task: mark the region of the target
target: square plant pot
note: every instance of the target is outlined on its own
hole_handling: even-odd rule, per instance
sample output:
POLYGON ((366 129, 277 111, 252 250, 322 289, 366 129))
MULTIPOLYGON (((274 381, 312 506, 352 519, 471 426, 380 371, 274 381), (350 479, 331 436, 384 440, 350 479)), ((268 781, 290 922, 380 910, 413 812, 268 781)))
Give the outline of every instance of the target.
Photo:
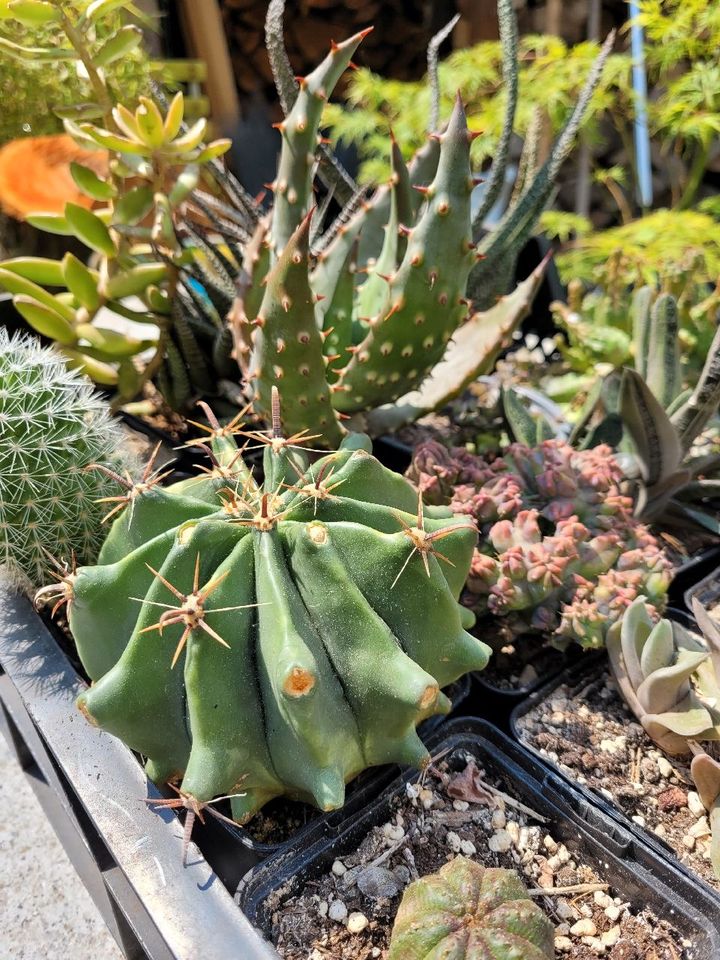
MULTIPOLYGON (((481 721, 460 718, 450 722, 427 742, 433 756, 446 762, 450 771, 461 771, 469 757, 488 773, 487 782, 496 780, 542 824, 542 829, 566 846, 573 859, 592 868, 633 911, 650 910, 658 920, 669 921, 683 945, 679 949, 686 960, 715 960, 720 954, 720 907, 689 879, 523 749, 491 725, 481 721)), ((404 774, 391 784, 360 818, 348 819, 338 838, 318 837, 292 859, 272 858, 252 870, 238 888, 236 899, 246 915, 269 939, 280 932, 283 918, 311 910, 311 901, 332 902, 334 898, 348 900, 348 910, 362 909, 386 928, 390 925, 384 906, 374 915, 371 899, 358 880, 357 851, 376 829, 388 825, 395 813, 402 810, 404 827, 412 834, 407 807, 408 786, 417 780, 418 773, 404 774), (342 863, 352 880, 347 884, 345 871, 338 871, 336 861, 342 863)), ((322 920, 320 933, 315 934, 323 956, 341 956, 345 959, 378 955, 378 927, 371 924, 358 933, 362 940, 327 941, 334 927, 322 920)), ((383 868, 397 870, 389 856, 396 844, 388 839, 388 850, 369 865, 383 861, 383 868)), ((303 941, 302 946, 285 948, 293 958, 311 952, 312 943, 303 941)), ((429 861, 421 842, 413 848, 417 863, 429 861)), ((442 826, 431 823, 432 844, 442 826)), ((440 816, 461 818, 464 814, 449 812, 440 816)), ((478 846, 478 859, 482 864, 484 851, 478 846)), ((390 914, 398 907, 398 894, 390 914)))
MULTIPOLYGON (((572 731, 564 733, 562 726, 553 734, 552 715, 560 705, 566 690, 574 704, 570 722, 573 727, 578 723, 576 698, 597 687, 601 696, 607 696, 603 679, 609 671, 607 656, 601 651, 588 659, 572 665, 554 678, 524 702, 516 706, 511 717, 511 731, 513 736, 535 761, 566 783, 588 802, 599 808, 608 819, 618 824, 671 865, 672 869, 686 875, 695 886, 696 897, 720 903, 720 889, 712 886, 678 856, 676 850, 661 836, 630 817, 609 795, 601 792, 601 778, 597 778, 597 783, 578 783, 567 767, 553 759, 541 745, 531 741, 530 725, 533 716, 550 715, 551 721, 547 722, 548 735, 556 738, 567 749, 575 747, 580 751, 594 751, 598 749, 591 744, 577 744, 572 731)), ((696 622, 682 611, 670 610, 666 615, 692 630, 696 622)), ((650 749, 661 751, 646 737, 650 749)), ((628 707, 629 722, 636 722, 628 707)), ((548 743, 549 750, 554 756, 557 751, 548 743)), ((595 727, 596 721, 591 718, 587 722, 595 727)), ((622 702, 618 693, 617 699, 622 702)))

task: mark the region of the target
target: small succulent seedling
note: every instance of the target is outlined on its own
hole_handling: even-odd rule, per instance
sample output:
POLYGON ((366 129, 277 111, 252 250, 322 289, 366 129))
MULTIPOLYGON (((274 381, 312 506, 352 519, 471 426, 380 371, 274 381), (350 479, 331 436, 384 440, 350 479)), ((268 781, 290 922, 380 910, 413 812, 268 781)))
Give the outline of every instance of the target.
POLYGON ((697 600, 693 604, 695 616, 703 632, 705 643, 675 622, 665 619, 655 623, 644 597, 639 597, 630 605, 621 622, 614 625, 608 635, 607 646, 611 667, 621 694, 650 737, 663 750, 672 755, 687 755, 691 749, 690 741, 720 740, 720 712, 717 706, 720 702, 720 632, 697 600))
POLYGON ((662 609, 669 581, 669 564, 653 534, 632 516, 632 501, 621 493, 622 472, 608 447, 601 445, 589 450, 575 450, 561 440, 546 440, 533 447, 512 443, 502 457, 490 462, 463 449, 450 450, 434 440, 417 446, 409 474, 429 502, 450 504, 454 511, 472 516, 480 527, 480 540, 473 559, 468 585, 477 611, 498 616, 516 633, 534 629, 553 633, 553 642, 561 646, 572 640, 588 647, 602 646, 609 626, 621 618, 629 603, 641 593, 662 609))
POLYGON ((456 960, 546 960, 554 957, 554 927, 549 919, 529 897, 518 874, 513 870, 486 867, 459 855, 435 873, 415 881, 406 889, 395 920, 387 960, 433 960, 441 958, 456 960))
POLYGON ((211 468, 166 488, 144 479, 120 503, 97 564, 62 574, 58 589, 68 600, 69 622, 84 666, 93 683, 78 699, 85 717, 117 736, 147 758, 146 770, 156 782, 179 781, 180 796, 201 807, 219 795, 243 793, 230 799, 234 819, 244 821, 274 796, 287 795, 329 810, 343 805, 345 782, 369 765, 393 762, 423 765, 429 757, 414 728, 426 716, 447 712, 451 704, 440 688, 488 661, 489 648, 465 631, 474 617, 458 603, 477 535, 474 523, 443 508, 423 508, 410 484, 372 458, 367 437, 350 435, 337 452, 310 464, 302 447, 315 438, 305 431, 285 436, 276 394, 269 433, 233 428, 249 450, 263 448, 263 483, 244 462, 233 435, 210 417, 211 468))

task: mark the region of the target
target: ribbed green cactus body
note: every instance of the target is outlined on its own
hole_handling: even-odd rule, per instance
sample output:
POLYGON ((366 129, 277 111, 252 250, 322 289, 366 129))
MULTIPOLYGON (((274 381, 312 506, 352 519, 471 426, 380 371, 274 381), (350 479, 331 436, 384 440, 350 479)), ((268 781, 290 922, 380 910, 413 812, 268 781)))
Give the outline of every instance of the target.
POLYGON ((118 426, 113 422, 107 404, 96 394, 90 381, 77 371, 70 370, 58 352, 42 347, 35 339, 22 335, 11 337, 0 327, 0 565, 6 565, 21 581, 42 582, 53 567, 48 555, 69 561, 73 549, 81 563, 95 560, 102 540, 101 519, 107 509, 97 500, 117 492, 118 484, 104 473, 89 467, 97 463, 117 469, 134 464, 133 456, 123 452, 124 441, 118 426))
POLYGON ((406 890, 395 921, 387 960, 547 960, 554 957, 554 927, 543 912, 528 896, 518 875, 512 870, 484 867, 459 855, 434 874, 415 881, 406 890))
POLYGON ((112 527, 96 567, 81 568, 74 579, 69 615, 78 650, 93 684, 78 700, 86 716, 148 758, 147 772, 158 781, 182 777, 181 788, 201 801, 240 792, 232 801, 234 818, 243 822, 273 796, 288 795, 330 810, 343 804, 345 782, 367 766, 388 762, 423 764, 428 755, 414 728, 421 719, 450 709, 440 687, 487 662, 489 648, 462 629, 468 616, 457 602, 476 539, 475 530, 444 508, 432 508, 423 523, 424 536, 443 531, 436 547, 448 560, 414 549, 408 530, 417 530, 417 496, 405 480, 382 467, 367 451, 365 438, 350 436, 338 452, 310 466, 297 451, 265 449, 265 486, 258 486, 233 453, 234 442, 215 443, 215 475, 194 478, 164 489, 156 486, 136 498, 112 527), (197 617, 187 632, 188 619, 153 629, 173 606, 197 617), (178 643, 186 632, 186 646, 178 653, 178 643))

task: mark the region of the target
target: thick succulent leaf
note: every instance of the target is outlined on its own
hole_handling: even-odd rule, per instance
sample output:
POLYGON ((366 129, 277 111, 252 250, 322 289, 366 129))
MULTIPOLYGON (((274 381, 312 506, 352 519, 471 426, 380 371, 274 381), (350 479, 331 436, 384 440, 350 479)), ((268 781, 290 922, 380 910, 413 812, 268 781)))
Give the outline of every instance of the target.
POLYGON ((641 665, 641 656, 643 647, 653 628, 653 621, 648 612, 644 597, 640 596, 633 601, 624 614, 619 634, 614 632, 612 638, 608 638, 608 651, 616 677, 626 676, 632 690, 637 690, 645 677, 641 665))
POLYGON ((640 664, 643 677, 647 677, 656 671, 672 664, 675 652, 675 645, 672 625, 669 620, 663 619, 654 626, 647 638, 642 648, 640 664))
POLYGON ((651 331, 650 320, 653 295, 653 289, 648 285, 635 289, 632 297, 631 306, 631 312, 633 328, 634 360, 634 368, 643 379, 647 378, 651 331))
POLYGON ((720 762, 712 758, 706 752, 700 752, 693 757, 690 770, 691 776, 701 800, 707 811, 712 811, 720 799, 720 762))
POLYGON ((652 308, 646 381, 648 386, 662 407, 666 408, 674 401, 681 386, 679 344, 679 315, 677 303, 674 297, 668 294, 663 294, 657 298, 652 308))
POLYGON ((504 415, 514 440, 528 447, 532 447, 536 444, 537 428, 536 421, 530 414, 517 393, 513 388, 502 388, 502 402, 504 415))
MULTIPOLYGON (((678 704, 684 700, 688 692, 688 681, 708 655, 704 653, 680 650, 674 664, 657 670, 645 679, 637 689, 638 700, 648 714, 663 714, 677 709, 678 704)), ((709 715, 705 725, 709 724, 709 715)))
POLYGON ((650 487, 671 476, 678 470, 682 461, 683 452, 677 432, 664 410, 643 379, 636 371, 626 368, 623 373, 620 395, 620 411, 628 433, 635 447, 644 483, 650 487))
POLYGON ((720 326, 716 331, 698 382, 692 394, 685 404, 673 413, 672 422, 680 438, 683 451, 688 452, 694 440, 703 429, 720 405, 720 326))

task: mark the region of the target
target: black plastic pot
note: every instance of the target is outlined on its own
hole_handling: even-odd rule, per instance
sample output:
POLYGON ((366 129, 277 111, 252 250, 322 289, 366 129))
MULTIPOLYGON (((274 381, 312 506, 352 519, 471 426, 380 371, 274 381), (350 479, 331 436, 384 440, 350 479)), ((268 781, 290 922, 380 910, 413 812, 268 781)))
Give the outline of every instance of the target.
MULTIPOLYGON (((637 909, 650 908, 660 917, 671 920, 682 936, 692 943, 692 960, 716 960, 720 955, 720 906, 692 881, 555 774, 489 724, 480 721, 459 719, 450 723, 427 743, 433 754, 448 750, 445 758, 461 767, 469 754, 485 769, 495 769, 524 803, 549 821, 549 829, 584 862, 596 867, 600 875, 608 878, 617 894, 637 909)), ((393 800, 418 775, 414 773, 399 777, 361 817, 348 820, 336 838, 319 837, 293 857, 272 858, 251 872, 238 887, 236 900, 250 921, 269 937, 273 920, 266 899, 273 893, 273 911, 278 907, 277 892, 281 887, 283 900, 297 893, 309 882, 327 872, 334 860, 353 851, 372 828, 388 820, 393 800)))
POLYGON ((530 684, 513 688, 497 686, 486 679, 482 672, 473 673, 474 686, 469 703, 469 712, 478 717, 489 720, 504 732, 509 732, 511 716, 517 705, 525 701, 566 669, 568 665, 577 661, 584 653, 574 645, 559 656, 556 668, 547 671, 530 684))
MULTIPOLYGON (((607 817, 621 826, 660 857, 668 861, 674 870, 683 874, 720 908, 720 892, 709 885, 689 867, 680 861, 671 847, 661 838, 630 820, 619 807, 612 803, 602 794, 588 786, 578 784, 549 758, 523 739, 519 726, 520 719, 546 701, 550 700, 557 689, 566 684, 572 689, 581 689, 606 666, 607 660, 605 652, 599 652, 590 659, 581 661, 566 669, 525 701, 516 707, 510 718, 511 733, 524 749, 534 758, 534 762, 551 770, 553 775, 567 784, 588 802, 594 804, 607 817)), ((689 629, 698 629, 691 617, 682 611, 670 610, 668 615, 689 629)))
POLYGON ((688 610, 692 610, 692 600, 697 599, 704 607, 709 607, 720 602, 720 566, 717 565, 720 560, 720 549, 713 558, 713 569, 701 579, 690 586, 684 591, 683 597, 684 603, 688 610))
POLYGON ((714 578, 718 585, 715 593, 709 595, 710 602, 720 594, 720 544, 701 550, 695 557, 689 559, 679 567, 674 576, 668 592, 668 605, 675 609, 684 609, 691 612, 692 608, 692 597, 697 595, 701 602, 705 603, 700 594, 708 592, 709 585, 714 578))

